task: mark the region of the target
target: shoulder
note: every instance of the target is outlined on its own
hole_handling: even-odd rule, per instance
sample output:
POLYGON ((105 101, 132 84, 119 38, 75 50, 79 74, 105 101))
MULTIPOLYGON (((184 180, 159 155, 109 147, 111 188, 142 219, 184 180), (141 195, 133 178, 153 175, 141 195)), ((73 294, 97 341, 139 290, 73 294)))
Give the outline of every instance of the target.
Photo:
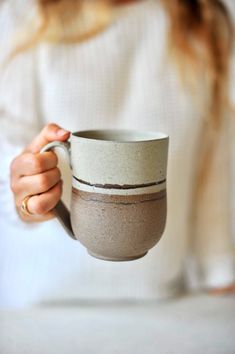
POLYGON ((31 21, 35 7, 36 0, 0 0, 0 27, 1 31, 0 40, 0 107, 1 115, 0 119, 3 127, 0 136, 4 130, 7 137, 11 130, 17 132, 16 136, 30 133, 25 131, 21 126, 25 127, 26 125, 31 126, 36 124, 32 121, 37 115, 36 89, 37 87, 36 79, 37 71, 35 56, 37 52, 34 50, 29 50, 16 55, 13 59, 9 60, 11 52, 13 52, 22 32, 31 21), (12 128, 14 125, 15 129, 12 128))
POLYGON ((0 3, 0 26, 1 30, 0 43, 0 65, 6 59, 20 39, 24 32, 29 30, 28 26, 35 20, 35 16, 37 11, 36 2, 35 0, 2 0, 0 3))

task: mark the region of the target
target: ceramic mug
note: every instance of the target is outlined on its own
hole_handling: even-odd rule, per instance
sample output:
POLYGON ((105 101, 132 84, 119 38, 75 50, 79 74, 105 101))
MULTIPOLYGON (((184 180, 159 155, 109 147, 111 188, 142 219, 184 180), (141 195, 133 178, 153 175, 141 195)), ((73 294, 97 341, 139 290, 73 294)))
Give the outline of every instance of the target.
POLYGON ((48 151, 56 147, 61 147, 66 150, 69 156, 72 173, 72 187, 71 208, 69 212, 61 200, 55 208, 56 215, 71 237, 81 242, 92 256, 105 260, 116 261, 126 261, 141 258, 158 242, 164 231, 167 213, 166 184, 168 149, 169 137, 164 133, 127 130, 92 130, 72 133, 69 142, 64 143, 55 141, 45 146, 40 152, 48 151))

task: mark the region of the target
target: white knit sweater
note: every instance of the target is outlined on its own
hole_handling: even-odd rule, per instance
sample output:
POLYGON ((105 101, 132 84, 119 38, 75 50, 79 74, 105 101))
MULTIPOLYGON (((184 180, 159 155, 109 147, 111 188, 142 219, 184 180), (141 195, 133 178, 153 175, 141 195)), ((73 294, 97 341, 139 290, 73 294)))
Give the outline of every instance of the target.
MULTIPOLYGON (((191 283, 202 286, 216 286, 225 285, 235 280, 234 253, 229 225, 228 189, 227 144, 228 139, 225 132, 218 145, 217 158, 210 186, 202 211, 201 222, 197 229, 196 238, 192 241, 188 228, 194 167, 197 156, 197 147, 201 122, 201 113, 189 93, 180 86, 177 74, 166 51, 166 43, 168 23, 166 15, 156 0, 145 0, 119 9, 113 22, 106 31, 84 43, 75 45, 59 45, 44 43, 37 48, 17 56, 0 75, 0 147, 1 163, 0 186, 0 222, 1 226, 0 245, 0 306, 20 306, 58 299, 146 299, 172 295, 177 291, 190 267, 191 283), (37 225, 27 225, 20 221, 14 209, 14 205, 9 186, 9 165, 11 160, 40 130, 43 125, 52 121, 71 131, 98 128, 130 128, 162 131, 170 135, 170 147, 168 171, 168 222, 162 241, 143 259, 133 262, 120 264, 105 262, 91 258, 82 246, 68 238, 56 220, 37 225)), ((10 49, 9 37, 24 20, 21 9, 22 0, 5 1, 0 4, 0 27, 3 31, 0 54, 2 61, 10 49)), ((61 166, 65 180, 69 182, 70 172, 61 158, 61 166)), ((69 199, 69 187, 65 187, 64 196, 67 203, 69 199)), ((29 0, 24 0, 26 8, 34 10, 29 0)))

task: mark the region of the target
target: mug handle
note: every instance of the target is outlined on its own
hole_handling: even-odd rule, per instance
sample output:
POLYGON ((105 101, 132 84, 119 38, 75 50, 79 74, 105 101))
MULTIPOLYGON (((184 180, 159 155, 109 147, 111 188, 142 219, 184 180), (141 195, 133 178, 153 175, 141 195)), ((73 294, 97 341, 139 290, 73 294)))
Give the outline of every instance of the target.
MULTIPOLYGON (((64 201, 60 200, 54 209, 55 214, 57 218, 65 230, 72 239, 77 240, 72 229, 71 221, 70 216, 70 212, 63 202, 64 201)), ((52 150, 57 147, 62 148, 66 153, 69 159, 70 168, 72 168, 71 163, 71 146, 70 142, 65 142, 55 141, 50 143, 43 147, 40 151, 40 153, 43 153, 52 150)))

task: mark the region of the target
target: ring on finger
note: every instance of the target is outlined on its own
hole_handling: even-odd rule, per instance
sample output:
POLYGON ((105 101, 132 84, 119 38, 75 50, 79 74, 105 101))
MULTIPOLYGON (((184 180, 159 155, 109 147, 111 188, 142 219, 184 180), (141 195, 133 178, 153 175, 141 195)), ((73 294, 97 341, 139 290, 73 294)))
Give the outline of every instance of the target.
POLYGON ((31 197, 32 196, 28 196, 24 198, 21 204, 20 210, 21 208, 22 213, 28 216, 30 216, 35 215, 29 211, 28 206, 28 201, 31 197))

